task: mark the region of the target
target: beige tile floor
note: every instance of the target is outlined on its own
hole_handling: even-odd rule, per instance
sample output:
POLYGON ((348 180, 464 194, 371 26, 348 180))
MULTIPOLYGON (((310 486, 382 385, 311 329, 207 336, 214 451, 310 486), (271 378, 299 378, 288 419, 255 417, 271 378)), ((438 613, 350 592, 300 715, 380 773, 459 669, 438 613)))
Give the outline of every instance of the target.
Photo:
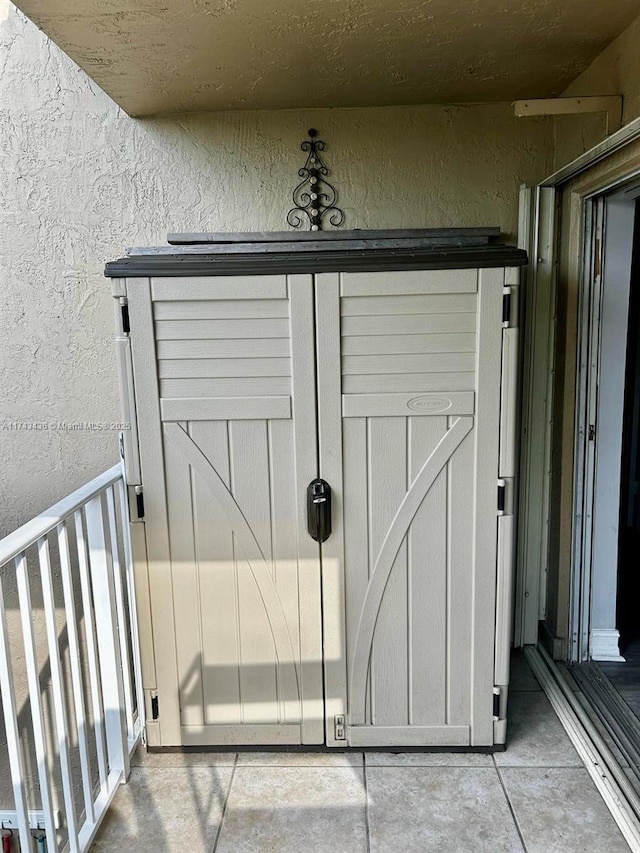
POLYGON ((513 662, 508 750, 497 755, 357 753, 350 754, 260 753, 136 754, 129 784, 121 787, 92 849, 104 853, 119 850, 165 853, 388 853, 495 853, 499 851, 537 853, 620 853, 629 849, 549 704, 522 657, 516 656, 513 662))

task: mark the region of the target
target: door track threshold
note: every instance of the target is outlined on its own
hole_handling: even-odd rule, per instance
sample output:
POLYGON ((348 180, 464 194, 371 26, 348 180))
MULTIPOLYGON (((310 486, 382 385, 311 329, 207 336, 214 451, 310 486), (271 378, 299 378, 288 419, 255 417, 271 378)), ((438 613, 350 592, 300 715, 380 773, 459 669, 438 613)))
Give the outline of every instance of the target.
POLYGON ((584 696, 629 766, 629 770, 633 773, 636 791, 640 794, 640 721, 617 691, 598 664, 591 661, 571 666, 570 672, 584 696))
POLYGON ((640 799, 629 779, 575 695, 564 675, 542 646, 525 646, 524 653, 527 661, 545 693, 583 763, 633 853, 640 853, 640 799))

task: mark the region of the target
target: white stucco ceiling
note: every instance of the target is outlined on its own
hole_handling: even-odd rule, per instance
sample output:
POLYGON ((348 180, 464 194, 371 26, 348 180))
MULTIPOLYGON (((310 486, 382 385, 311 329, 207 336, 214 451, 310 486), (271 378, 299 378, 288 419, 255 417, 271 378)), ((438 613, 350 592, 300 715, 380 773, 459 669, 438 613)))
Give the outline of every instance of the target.
POLYGON ((127 112, 136 116, 181 111, 251 108, 281 108, 493 101, 558 95, 640 11, 640 0, 18 0, 17 5, 127 112))

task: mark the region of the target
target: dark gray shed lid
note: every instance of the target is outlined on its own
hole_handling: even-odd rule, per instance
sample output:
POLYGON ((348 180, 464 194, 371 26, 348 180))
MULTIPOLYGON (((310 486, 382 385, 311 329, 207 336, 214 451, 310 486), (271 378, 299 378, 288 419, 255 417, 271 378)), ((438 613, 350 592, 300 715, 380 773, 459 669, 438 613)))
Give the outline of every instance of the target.
POLYGON ((211 275, 233 275, 335 271, 365 271, 514 266, 526 264, 527 260, 525 251, 498 242, 499 227, 481 228, 420 229, 369 231, 284 232, 195 234, 169 234, 168 246, 129 249, 124 257, 106 264, 105 273, 108 277, 211 275))

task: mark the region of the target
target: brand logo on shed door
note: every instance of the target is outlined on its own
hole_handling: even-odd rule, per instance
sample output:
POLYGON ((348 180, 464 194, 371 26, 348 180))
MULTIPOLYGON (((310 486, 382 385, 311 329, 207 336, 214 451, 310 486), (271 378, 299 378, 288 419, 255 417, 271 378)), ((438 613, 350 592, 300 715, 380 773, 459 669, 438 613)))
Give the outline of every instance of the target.
POLYGON ((419 396, 413 398, 407 402, 408 408, 414 411, 421 412, 431 412, 433 413, 445 411, 452 407, 452 402, 449 398, 429 396, 419 396))

